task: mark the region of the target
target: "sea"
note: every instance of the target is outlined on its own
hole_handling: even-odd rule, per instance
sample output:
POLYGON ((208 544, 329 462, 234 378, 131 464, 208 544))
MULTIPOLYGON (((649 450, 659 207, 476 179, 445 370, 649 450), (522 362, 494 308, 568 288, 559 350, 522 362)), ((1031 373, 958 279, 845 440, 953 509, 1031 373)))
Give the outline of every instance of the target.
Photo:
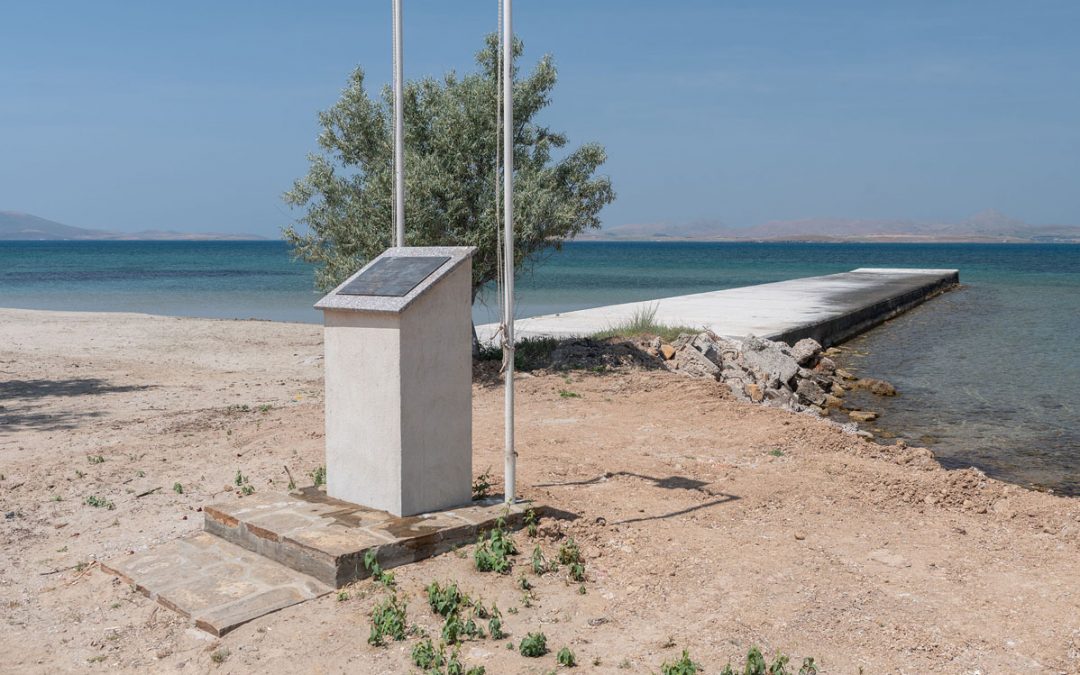
MULTIPOLYGON (((517 278, 517 315, 521 317, 847 271, 859 267, 924 267, 960 269, 962 286, 848 342, 843 362, 862 375, 890 380, 901 395, 869 402, 882 413, 874 432, 884 439, 901 438, 931 448, 947 467, 978 467, 988 474, 1010 482, 1080 497, 1080 244, 923 244, 572 242, 545 255, 517 278)), ((116 242, 0 242, 0 307, 64 310, 130 312, 187 316, 319 323, 311 266, 293 259, 285 242, 116 242)), ((495 320, 498 307, 481 299, 472 311, 478 324, 495 320)))

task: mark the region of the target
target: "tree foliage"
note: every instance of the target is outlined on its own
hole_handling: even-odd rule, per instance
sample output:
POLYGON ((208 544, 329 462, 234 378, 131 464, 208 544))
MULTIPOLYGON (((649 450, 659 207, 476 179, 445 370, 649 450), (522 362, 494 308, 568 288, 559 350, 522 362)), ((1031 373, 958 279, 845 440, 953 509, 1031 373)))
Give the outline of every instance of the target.
MULTIPOLYGON (((476 58, 479 70, 461 77, 450 71, 440 81, 433 78, 407 82, 403 91, 405 130, 406 202, 406 246, 477 246, 473 262, 473 296, 497 277, 501 206, 496 196, 501 182, 497 167, 502 130, 497 129, 499 53, 496 37, 490 36, 476 58)), ((298 257, 316 264, 316 285, 323 290, 331 289, 393 243, 393 160, 392 93, 387 86, 379 99, 372 99, 364 89, 364 71, 356 69, 337 104, 319 115, 321 154, 311 154, 309 171, 283 197, 290 206, 306 209, 304 215, 283 231, 298 257)), ((549 103, 557 73, 549 55, 526 77, 514 79, 515 265, 519 269, 587 229, 599 227, 598 212, 615 198, 609 178, 595 174, 607 157, 602 146, 590 143, 568 153, 566 136, 538 123, 535 118, 549 103)), ((517 39, 513 49, 515 64, 523 48, 517 39)))

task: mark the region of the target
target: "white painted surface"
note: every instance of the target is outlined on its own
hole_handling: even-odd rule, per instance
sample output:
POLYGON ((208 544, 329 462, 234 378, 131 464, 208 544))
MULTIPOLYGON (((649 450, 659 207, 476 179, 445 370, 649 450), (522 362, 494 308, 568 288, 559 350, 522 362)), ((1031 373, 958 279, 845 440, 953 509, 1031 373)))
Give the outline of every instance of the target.
POLYGON ((430 284, 399 313, 336 308, 324 310, 327 493, 332 497, 401 515, 412 515, 468 504, 471 497, 472 466, 471 427, 471 261, 467 254, 462 262, 430 284))
MULTIPOLYGON (((540 336, 568 337, 588 335, 624 323, 637 313, 656 306, 656 321, 668 325, 680 325, 709 330, 726 337, 744 337, 750 334, 767 337, 851 312, 925 281, 958 275, 957 270, 861 268, 850 272, 638 302, 619 304, 516 320, 517 338, 540 336)), ((489 341, 498 327, 494 324, 486 324, 477 328, 480 340, 489 341)))

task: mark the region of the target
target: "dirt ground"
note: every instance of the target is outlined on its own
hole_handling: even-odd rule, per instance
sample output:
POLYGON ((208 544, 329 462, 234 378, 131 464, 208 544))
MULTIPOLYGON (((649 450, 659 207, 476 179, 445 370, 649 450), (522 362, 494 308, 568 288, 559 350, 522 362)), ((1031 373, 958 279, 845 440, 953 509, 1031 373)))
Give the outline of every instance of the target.
MULTIPOLYGON (((465 642, 460 654, 467 666, 484 665, 488 673, 544 673, 556 669, 555 652, 566 645, 576 654, 579 672, 655 672, 685 649, 712 674, 756 644, 768 655, 814 656, 823 673, 1080 673, 1080 501, 1033 492, 985 478, 975 470, 943 471, 925 450, 875 445, 815 418, 733 401, 719 384, 630 369, 603 373, 541 373, 518 380, 519 482, 525 497, 577 515, 573 521, 543 521, 539 540, 515 535, 524 554, 509 577, 475 572, 468 549, 394 570, 411 620, 437 636, 439 629, 421 594, 428 582, 455 580, 467 592, 503 608, 509 639, 465 642), (586 559, 585 595, 562 574, 533 575, 527 556, 537 543, 552 556, 567 535, 579 541, 586 559), (538 629, 546 633, 551 655, 528 660, 505 646, 538 629), (517 583, 522 570, 533 586, 528 602, 517 583)), ((367 645, 370 610, 382 593, 370 580, 353 586, 346 601, 330 595, 256 620, 217 640, 99 570, 93 563, 200 530, 203 503, 240 499, 228 486, 239 468, 260 491, 286 488, 285 464, 299 477, 322 465, 321 327, 308 325, 0 309, 0 544, 1 670, 10 672, 111 671, 415 673, 408 655, 416 639, 379 648, 367 645), (116 508, 88 506, 91 495, 116 508)), ((501 475, 502 391, 483 377, 474 387, 474 471, 501 475)))

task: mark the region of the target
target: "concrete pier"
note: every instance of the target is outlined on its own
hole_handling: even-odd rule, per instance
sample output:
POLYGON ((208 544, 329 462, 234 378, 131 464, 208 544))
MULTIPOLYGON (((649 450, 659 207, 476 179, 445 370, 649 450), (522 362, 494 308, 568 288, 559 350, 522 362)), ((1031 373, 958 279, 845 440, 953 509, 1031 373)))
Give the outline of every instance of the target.
MULTIPOLYGON (((514 327, 519 338, 543 336, 564 337, 585 336, 623 324, 634 316, 655 307, 655 320, 662 324, 707 329, 723 337, 742 338, 750 334, 791 343, 808 336, 827 346, 842 342, 899 314, 959 283, 959 270, 944 269, 861 268, 850 272, 638 302, 612 305, 518 320, 514 327)), ((489 340, 496 334, 497 324, 488 324, 476 328, 481 340, 489 340)))

